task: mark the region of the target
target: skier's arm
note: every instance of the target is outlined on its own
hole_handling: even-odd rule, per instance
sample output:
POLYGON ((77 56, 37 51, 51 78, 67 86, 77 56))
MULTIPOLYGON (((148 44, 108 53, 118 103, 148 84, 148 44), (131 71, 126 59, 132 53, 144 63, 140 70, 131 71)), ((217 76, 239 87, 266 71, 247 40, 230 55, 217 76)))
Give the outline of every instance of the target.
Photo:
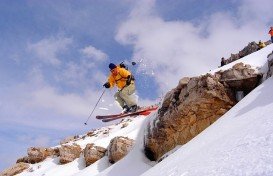
POLYGON ((110 87, 108 88, 110 88, 114 87, 115 83, 115 82, 114 78, 110 75, 108 79, 108 81, 110 85, 110 87))

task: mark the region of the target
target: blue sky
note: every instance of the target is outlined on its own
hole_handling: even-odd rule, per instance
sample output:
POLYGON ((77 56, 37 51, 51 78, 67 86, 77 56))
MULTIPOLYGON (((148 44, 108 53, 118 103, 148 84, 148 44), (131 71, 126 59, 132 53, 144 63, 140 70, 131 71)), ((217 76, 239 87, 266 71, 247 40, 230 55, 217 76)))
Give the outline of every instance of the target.
MULTIPOLYGON (((229 57, 231 53, 236 53, 250 41, 269 40, 268 29, 272 25, 273 11, 273 2, 266 0, 259 1, 251 0, 232 1, 212 0, 186 0, 182 1, 172 0, 167 1, 145 0, 136 2, 128 0, 114 0, 44 1, 4 1, 0 2, 0 85, 0 139, 2 146, 0 152, 1 163, 0 170, 9 166, 16 161, 18 157, 26 155, 27 148, 31 146, 53 146, 66 136, 80 134, 91 129, 106 125, 92 118, 87 126, 82 126, 91 111, 102 91, 102 85, 106 80, 108 73, 108 65, 111 61, 115 63, 137 61, 137 66, 129 65, 137 80, 137 94, 141 105, 154 103, 160 96, 176 86, 177 82, 184 76, 196 76, 218 67, 221 57, 229 57)), ((109 113, 99 107, 104 107, 114 112, 120 111, 113 101, 114 90, 108 90, 104 96, 95 114, 109 113)))

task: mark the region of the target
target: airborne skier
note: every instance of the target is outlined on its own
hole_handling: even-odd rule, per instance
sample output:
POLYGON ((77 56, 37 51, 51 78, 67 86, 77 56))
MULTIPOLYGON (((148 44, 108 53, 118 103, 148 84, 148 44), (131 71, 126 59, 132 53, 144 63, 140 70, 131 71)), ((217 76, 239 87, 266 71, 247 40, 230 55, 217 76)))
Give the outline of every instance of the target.
POLYGON ((109 64, 110 74, 107 81, 103 86, 106 88, 111 88, 115 86, 115 84, 118 88, 118 92, 116 92, 114 96, 116 100, 123 109, 123 113, 134 112, 137 110, 137 104, 135 99, 131 96, 135 91, 135 80, 132 74, 127 70, 124 67, 118 66, 112 63, 109 64))

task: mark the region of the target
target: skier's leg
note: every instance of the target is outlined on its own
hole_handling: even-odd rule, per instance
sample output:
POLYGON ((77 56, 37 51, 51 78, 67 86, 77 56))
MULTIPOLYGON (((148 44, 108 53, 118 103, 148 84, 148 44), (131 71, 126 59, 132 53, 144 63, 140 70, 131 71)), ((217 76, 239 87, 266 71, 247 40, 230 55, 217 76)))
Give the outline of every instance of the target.
POLYGON ((124 100, 122 99, 120 95, 121 93, 121 91, 119 91, 115 93, 114 97, 115 99, 119 104, 122 108, 126 105, 124 100))
POLYGON ((135 91, 135 84, 133 83, 124 88, 120 91, 120 97, 123 99, 124 103, 130 107, 137 104, 135 99, 131 96, 129 95, 132 95, 135 91))

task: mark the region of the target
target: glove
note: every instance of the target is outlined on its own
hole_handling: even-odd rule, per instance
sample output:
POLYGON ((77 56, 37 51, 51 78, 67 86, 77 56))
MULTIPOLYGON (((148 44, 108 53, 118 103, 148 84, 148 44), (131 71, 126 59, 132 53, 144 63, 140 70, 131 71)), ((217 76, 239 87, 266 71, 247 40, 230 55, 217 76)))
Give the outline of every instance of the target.
POLYGON ((120 66, 120 68, 126 68, 125 64, 123 62, 119 64, 120 66))
POLYGON ((120 68, 124 68, 124 69, 128 70, 128 68, 123 62, 119 64, 120 68))
POLYGON ((110 84, 111 83, 107 82, 103 85, 103 87, 108 88, 110 88, 110 84))
POLYGON ((128 75, 127 77, 126 84, 127 86, 131 84, 131 75, 128 75))

